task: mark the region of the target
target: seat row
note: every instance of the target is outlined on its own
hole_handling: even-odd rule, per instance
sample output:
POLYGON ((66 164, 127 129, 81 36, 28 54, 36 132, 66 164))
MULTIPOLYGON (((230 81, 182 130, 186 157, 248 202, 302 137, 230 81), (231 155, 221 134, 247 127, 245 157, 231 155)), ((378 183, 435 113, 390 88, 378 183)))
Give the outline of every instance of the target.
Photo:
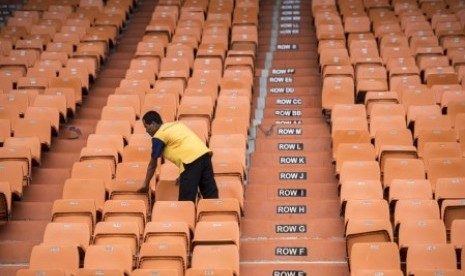
POLYGON ((463 180, 465 168, 462 146, 463 86, 460 65, 463 36, 463 4, 458 1, 385 1, 356 0, 352 1, 316 1, 312 3, 318 42, 319 62, 322 75, 322 108, 330 123, 333 153, 340 190, 341 214, 344 218, 346 243, 351 275, 429 275, 433 274, 462 275, 459 255, 464 256, 462 249, 463 205, 465 198, 463 180), (383 250, 390 251, 383 256, 383 250))
MULTIPOLYGON (((323 108, 329 111, 334 103, 346 103, 363 102, 367 93, 373 96, 371 92, 386 91, 401 93, 403 87, 416 86, 423 83, 429 87, 446 86, 460 87, 462 69, 459 60, 463 54, 460 44, 463 39, 463 33, 459 19, 463 17, 461 9, 439 9, 430 18, 424 13, 419 4, 415 0, 404 4, 400 1, 390 4, 386 1, 385 5, 375 9, 369 9, 364 7, 363 1, 351 1, 358 4, 348 5, 337 3, 347 8, 341 9, 341 14, 335 9, 335 5, 323 6, 314 5, 314 12, 322 11, 315 19, 319 41, 320 66, 324 77, 323 88, 323 108)), ((394 93, 383 97, 395 97, 394 93)))
MULTIPOLYGON (((0 97, 0 133, 1 155, 0 174, 2 194, 2 220, 7 220, 11 211, 11 199, 21 198, 24 185, 28 184, 31 178, 32 166, 41 164, 41 152, 51 147, 52 136, 57 135, 60 129, 60 123, 66 122, 68 116, 72 116, 82 101, 82 94, 88 93, 90 83, 96 76, 101 60, 95 60, 97 52, 91 50, 94 45, 99 48, 110 48, 110 39, 104 35, 104 31, 113 30, 111 40, 115 40, 121 29, 114 27, 124 25, 129 12, 133 7, 134 3, 130 1, 109 1, 104 6, 102 1, 83 1, 68 2, 38 1, 30 1, 23 10, 15 11, 14 15, 8 19, 8 24, 0 30, 1 55, 0 60, 0 75, 2 86, 0 97), (96 33, 102 31, 101 35, 96 33)), ((102 59, 107 55, 102 52, 102 59)))
MULTIPOLYGON (((380 273, 384 275, 400 276, 404 275, 401 269, 401 260, 399 254, 399 249, 395 243, 391 242, 380 243, 369 242, 365 243, 358 243, 353 246, 352 255, 350 262, 351 271, 355 271, 351 275, 376 275, 380 273)), ((464 272, 457 268, 457 257, 453 246, 449 244, 417 244, 411 246, 407 254, 405 265, 406 275, 438 275, 436 274, 462 276, 464 272)), ((462 254, 460 263, 464 263, 465 259, 464 254, 462 254)))
MULTIPOLYGON (((243 199, 243 187, 245 179, 246 145, 249 123, 255 53, 257 46, 257 33, 258 3, 254 1, 179 1, 161 1, 156 7, 123 80, 103 109, 94 134, 89 135, 86 146, 81 150, 80 161, 73 165, 71 176, 64 185, 63 198, 54 202, 51 222, 47 227, 43 244, 34 249, 31 255, 30 268, 19 273, 31 273, 38 269, 52 269, 50 265, 38 260, 50 258, 49 252, 60 244, 58 237, 68 230, 83 226, 73 226, 77 222, 85 222, 89 231, 82 239, 86 254, 80 257, 81 264, 74 262, 69 266, 58 266, 64 272, 71 270, 80 275, 96 269, 109 272, 115 270, 126 275, 139 275, 138 273, 170 273, 165 275, 193 275, 211 273, 222 275, 239 275, 239 224, 243 199), (180 120, 191 128, 214 152, 212 161, 220 195, 218 200, 199 199, 197 206, 190 202, 166 201, 177 200, 179 169, 170 163, 160 160, 155 179, 148 192, 139 192, 151 151, 151 138, 146 133, 140 118, 148 110, 158 110, 165 122, 180 120), (128 245, 124 250, 125 260, 120 262, 113 256, 109 262, 94 256, 94 251, 101 250, 115 252, 121 243, 128 245)), ((76 245, 70 250, 76 255, 76 245)), ((57 259, 60 265, 66 263, 57 259)))
MULTIPOLYGON (((197 207, 191 202, 159 201, 155 203, 152 215, 152 221, 145 225, 142 232, 138 224, 143 224, 140 213, 135 206, 144 202, 135 200, 107 201, 103 216, 105 221, 97 223, 93 235, 88 225, 82 222, 89 217, 82 208, 79 212, 75 199, 74 205, 70 204, 68 210, 74 207, 74 212, 54 212, 53 221, 47 225, 42 244, 34 247, 31 256, 29 270, 22 271, 31 273, 40 270, 62 269, 61 273, 74 274, 80 267, 84 270, 99 269, 111 273, 113 269, 119 271, 117 275, 130 275, 134 268, 150 270, 153 274, 160 270, 170 270, 169 275, 184 275, 187 268, 208 270, 225 269, 231 276, 233 271, 237 276, 239 263, 238 249, 239 245, 239 228, 240 214, 230 208, 237 201, 223 200, 209 200, 201 199, 197 207), (188 259, 192 249, 192 262, 188 259)), ((55 202, 54 211, 59 209, 60 202, 55 202)))

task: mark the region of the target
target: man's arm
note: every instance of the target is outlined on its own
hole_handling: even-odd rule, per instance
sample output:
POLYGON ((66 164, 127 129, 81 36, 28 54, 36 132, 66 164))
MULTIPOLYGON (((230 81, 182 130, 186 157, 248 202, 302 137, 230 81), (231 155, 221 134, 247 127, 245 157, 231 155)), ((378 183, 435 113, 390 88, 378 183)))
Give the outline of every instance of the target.
POLYGON ((148 191, 150 188, 150 182, 154 176, 157 165, 157 159, 155 159, 151 158, 147 168, 146 177, 144 183, 144 189, 146 189, 148 191))
POLYGON ((164 143, 160 140, 157 138, 153 138, 152 141, 152 149, 151 158, 148 165, 147 169, 146 176, 144 183, 144 187, 143 189, 148 191, 150 188, 150 182, 154 176, 157 165, 157 160, 161 155, 164 147, 164 143))

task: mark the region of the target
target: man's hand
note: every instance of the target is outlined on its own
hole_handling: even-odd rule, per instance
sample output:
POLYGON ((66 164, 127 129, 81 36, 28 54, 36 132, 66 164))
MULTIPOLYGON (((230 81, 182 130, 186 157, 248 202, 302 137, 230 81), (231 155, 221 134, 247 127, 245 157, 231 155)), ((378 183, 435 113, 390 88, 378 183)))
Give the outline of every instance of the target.
POLYGON ((148 186, 145 186, 141 187, 141 188, 137 190, 137 192, 142 193, 147 193, 149 189, 149 187, 148 186))
POLYGON ((146 181, 144 181, 144 185, 139 189, 138 188, 138 192, 143 193, 141 192, 147 193, 150 189, 150 183, 146 181))

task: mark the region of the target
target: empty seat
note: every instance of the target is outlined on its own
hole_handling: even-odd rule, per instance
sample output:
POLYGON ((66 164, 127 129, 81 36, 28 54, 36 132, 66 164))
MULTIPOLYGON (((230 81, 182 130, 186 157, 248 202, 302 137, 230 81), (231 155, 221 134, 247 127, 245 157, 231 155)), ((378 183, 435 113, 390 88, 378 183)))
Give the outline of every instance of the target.
POLYGON ((179 275, 183 275, 187 267, 187 257, 185 248, 183 243, 169 243, 163 242, 161 243, 146 243, 142 244, 139 257, 138 268, 143 269, 164 268, 171 269, 175 269, 179 275))
POLYGON ((144 232, 143 243, 162 243, 164 242, 185 244, 186 253, 190 251, 191 235, 189 227, 187 223, 181 221, 177 221, 157 222, 152 221, 147 224, 145 228, 144 232))
POLYGON ((419 244, 410 246, 407 253, 406 266, 406 271, 408 275, 416 275, 416 270, 422 270, 429 269, 441 271, 442 270, 453 269, 454 271, 457 267, 457 260, 455 252, 454 246, 450 244, 440 243, 428 243, 426 244, 419 244))
POLYGON ((35 119, 31 118, 29 119, 23 119, 17 120, 15 125, 14 132, 14 137, 26 137, 37 136, 42 144, 47 147, 47 148, 51 146, 51 122, 43 119, 35 119))
POLYGON ((17 276, 36 276, 41 274, 47 276, 64 276, 66 275, 64 271, 62 269, 52 268, 50 269, 19 269, 16 273, 17 276))
POLYGON ((399 245, 400 250, 403 251, 407 250, 407 254, 412 245, 425 244, 439 244, 447 242, 446 234, 446 230, 443 222, 439 219, 427 219, 421 220, 405 220, 400 224, 399 231, 398 239, 399 245))
POLYGON ((380 274, 378 273, 382 273, 383 276, 402 276, 404 275, 401 269, 361 269, 356 271, 355 270, 354 276, 374 276, 380 274))
POLYGON ((343 163, 341 168, 339 180, 340 183, 343 183, 347 181, 370 180, 380 180, 381 176, 379 175, 381 174, 378 162, 376 161, 347 161, 343 163))
POLYGON ((140 235, 142 235, 144 230, 147 219, 147 214, 146 203, 141 200, 107 200, 104 205, 102 220, 108 222, 136 222, 139 228, 140 235))
MULTIPOLYGON (((28 123, 37 129, 41 126, 33 126, 38 123, 34 122, 36 120, 44 122, 50 125, 51 129, 51 133, 55 136, 57 135, 59 130, 60 116, 58 109, 51 107, 43 107, 29 106, 26 110, 24 117, 25 120, 30 120, 28 123)), ((46 145, 50 146, 50 142, 47 140, 49 139, 46 130, 46 124, 41 124, 45 129, 38 135, 42 143, 46 145)))
POLYGON ((162 276, 176 276, 180 275, 177 273, 179 272, 174 269, 156 268, 152 268, 154 269, 136 269, 133 271, 131 275, 134 276, 151 276, 155 275, 162 276))
POLYGON ((92 245, 88 247, 84 260, 84 269, 115 269, 123 271, 126 276, 130 275, 133 265, 133 259, 131 250, 128 245, 92 245))
POLYGON ((463 246, 465 243, 465 235, 464 237, 463 232, 465 229, 465 220, 461 219, 457 219, 452 222, 452 224, 450 234, 450 243, 454 245, 456 249, 461 250, 463 256, 464 249, 463 251, 463 246))
POLYGON ((435 197, 439 204, 441 209, 441 216, 444 221, 447 230, 450 231, 454 220, 459 219, 463 219, 465 210, 464 206, 465 192, 464 178, 439 178, 436 184, 435 197))
POLYGON ((400 261, 399 250, 397 244, 390 242, 384 243, 358 243, 353 245, 352 250, 350 261, 350 269, 352 273, 356 273, 359 270, 374 269, 378 270, 391 269, 397 270, 400 269, 400 261))
POLYGON ((346 143, 341 143, 338 147, 336 157, 336 173, 339 173, 342 167, 344 162, 351 161, 375 161, 376 157, 375 154, 375 150, 374 146, 370 143, 362 143, 358 144, 346 143))
POLYGON ((1 181, 0 184, 0 221, 6 221, 10 219, 11 205, 11 196, 12 196, 9 182, 1 181))
POLYGON ((27 183, 26 179, 26 175, 27 175, 24 171, 22 164, 14 161, 8 162, 2 162, 0 165, 0 181, 9 183, 11 193, 21 198, 23 193, 23 186, 27 183))
POLYGON ((75 162, 72 167, 71 172, 71 178, 80 179, 94 179, 103 180, 106 184, 113 179, 113 170, 110 164, 96 161, 86 161, 84 162, 75 162))
POLYGON ((329 113, 333 107, 337 104, 354 104, 355 100, 354 87, 354 80, 349 77, 327 77, 323 80, 322 97, 323 104, 323 109, 329 113))
POLYGON ((124 141, 122 136, 120 135, 95 134, 91 134, 87 137, 87 141, 86 146, 90 148, 111 148, 116 149, 119 155, 122 155, 124 146, 124 141))
POLYGON ((100 212, 102 211, 105 200, 106 194, 105 188, 105 184, 104 180, 98 179, 79 179, 71 178, 66 180, 63 187, 62 199, 93 199, 95 203, 96 209, 100 212))
POLYGON ((195 246, 210 245, 235 244, 239 250, 239 225, 232 221, 201 221, 197 223, 194 235, 194 238, 191 245, 195 248, 195 246))
POLYGON ((388 189, 390 186, 392 181, 396 179, 426 179, 426 172, 424 164, 421 159, 404 159, 390 158, 385 161, 385 165, 383 177, 383 184, 385 189, 388 189))
POLYGON ((75 245, 63 245, 59 246, 55 245, 37 245, 32 248, 29 267, 31 269, 59 269, 63 271, 68 275, 72 275, 76 273, 79 267, 79 256, 78 247, 75 245))
POLYGON ((88 247, 91 241, 91 234, 88 226, 84 223, 67 223, 49 222, 46 227, 43 238, 43 244, 52 245, 71 245, 79 247, 83 252, 88 247))
POLYGON ((232 269, 222 268, 213 269, 205 268, 204 269, 198 268, 191 268, 187 270, 185 275, 188 276, 202 276, 206 275, 223 276, 233 276, 235 275, 233 270, 232 269))
POLYGON ((433 194, 431 184, 428 180, 424 179, 393 179, 390 185, 389 190, 389 201, 391 206, 395 206, 396 202, 399 200, 425 200, 432 199, 433 194))
POLYGON ((126 121, 130 123, 131 128, 133 128, 136 120, 136 114, 134 108, 130 106, 123 106, 125 107, 117 106, 104 106, 101 113, 101 120, 114 121, 126 121))
POLYGON ((456 134, 454 130, 450 129, 443 130, 439 129, 435 129, 431 130, 423 131, 423 132, 419 134, 417 141, 418 155, 420 157, 422 157, 424 151, 424 147, 426 143, 431 142, 455 142, 457 138, 456 139, 456 134))
POLYGON ((60 199, 53 202, 52 213, 52 222, 67 223, 85 223, 88 227, 90 233, 93 233, 94 226, 96 222, 96 210, 94 200, 90 199, 60 199))
POLYGON ((121 120, 117 121, 107 120, 100 120, 97 124, 95 132, 95 134, 105 134, 110 135, 114 134, 118 135, 122 135, 125 141, 128 141, 131 134, 131 125, 129 121, 125 121, 121 120))
POLYGON ((241 212, 240 208, 239 203, 236 199, 230 198, 224 199, 202 199, 198 201, 197 208, 197 213, 196 218, 197 222, 204 221, 232 221, 240 224, 241 216, 241 212))
POLYGON ((201 246, 196 246, 193 251, 192 256, 191 268, 196 269, 212 269, 212 270, 220 268, 221 269, 231 269, 234 273, 234 275, 239 275, 239 252, 235 245, 205 245, 201 246))
POLYGON ((434 220, 440 219, 439 214, 439 207, 436 201, 431 199, 405 199, 403 200, 399 200, 395 206, 394 213, 394 225, 396 229, 400 226, 399 225, 406 221, 434 220))
MULTIPOLYGON (((32 162, 31 151, 29 147, 22 145, 15 145, 11 146, 11 145, 5 145, 0 148, 0 163, 8 163, 13 162, 21 165, 23 169, 23 172, 28 179, 31 175, 32 167, 32 162)), ((16 139, 22 139, 21 137, 16 139)), ((40 148, 40 143, 39 146, 40 148)))
POLYGON ((187 224, 192 233, 194 232, 196 219, 195 206, 193 202, 189 201, 156 201, 153 207, 152 212, 152 222, 183 222, 187 224))
POLYGON ((362 243, 369 242, 373 243, 384 242, 389 242, 394 241, 394 236, 392 227, 391 222, 387 219, 371 219, 373 218, 361 219, 353 218, 348 221, 346 227, 345 231, 346 247, 346 251, 349 258, 350 258, 353 245, 357 243, 362 243))
POLYGON ((102 221, 97 223, 95 229, 93 239, 93 245, 126 245, 130 248, 133 255, 135 256, 139 249, 139 235, 140 237, 139 225, 135 222, 126 222, 122 221, 118 222, 112 222, 102 221))
POLYGON ((366 143, 370 143, 371 138, 370 137, 368 130, 367 130, 348 129, 350 130, 337 130, 333 132, 332 137, 332 141, 333 159, 336 159, 338 149, 340 144, 348 143, 359 144, 366 143))
POLYGON ((353 219, 363 219, 368 220, 366 219, 376 220, 378 219, 385 220, 390 218, 389 211, 389 207, 387 203, 384 199, 374 199, 370 200, 351 200, 347 202, 344 215, 345 225, 353 219))
POLYGON ((428 163, 427 172, 428 178, 432 185, 433 191, 435 191, 436 183, 438 179, 443 178, 456 178, 465 177, 465 161, 461 158, 450 158, 448 159, 431 159, 428 163))
POLYGON ((152 149, 151 146, 137 145, 127 145, 124 149, 122 154, 123 162, 147 162, 148 159, 149 161, 151 157, 151 153, 152 149))
POLYGON ((179 187, 178 185, 180 172, 178 167, 174 164, 170 162, 166 162, 161 164, 158 179, 156 186, 156 194, 155 192, 156 201, 174 201, 178 200, 179 194, 179 187))
POLYGON ((84 268, 80 268, 77 273, 76 276, 95 276, 99 275, 112 276, 127 276, 124 271, 117 269, 98 269, 84 268))

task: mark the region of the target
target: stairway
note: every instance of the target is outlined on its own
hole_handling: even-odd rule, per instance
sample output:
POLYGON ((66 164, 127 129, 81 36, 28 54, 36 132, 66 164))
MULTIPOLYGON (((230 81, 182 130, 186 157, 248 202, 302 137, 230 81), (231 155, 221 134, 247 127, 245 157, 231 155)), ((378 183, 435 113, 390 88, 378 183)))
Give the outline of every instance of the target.
POLYGON ((321 112, 321 79, 318 67, 317 45, 311 10, 311 0, 277 0, 274 5, 262 5, 260 17, 259 44, 254 92, 257 96, 254 103, 255 112, 254 127, 251 131, 248 185, 245 192, 245 214, 241 223, 241 275, 349 275, 346 259, 343 222, 339 214, 339 200, 337 190, 337 182, 331 156, 331 145, 329 128, 321 112))
POLYGON ((24 190, 24 194, 22 199, 13 203, 11 221, 0 226, 0 276, 14 276, 17 270, 27 267, 32 247, 41 242, 46 225, 51 219, 53 201, 62 197, 62 191, 65 180, 70 177, 71 168, 74 162, 79 161, 80 149, 85 146, 88 135, 94 133, 96 124, 100 117, 100 113, 107 100, 108 95, 112 94, 123 78, 137 47, 137 43, 141 40, 156 4, 156 1, 140 1, 133 13, 123 33, 119 36, 116 48, 111 50, 111 53, 101 69, 95 82, 91 87, 89 94, 84 100, 82 106, 78 107, 75 116, 67 121, 67 125, 78 127, 82 134, 78 139, 68 140, 62 137, 65 126, 61 128, 58 136, 53 138, 51 149, 42 153, 42 163, 40 167, 34 167, 32 173, 32 181, 24 190))

